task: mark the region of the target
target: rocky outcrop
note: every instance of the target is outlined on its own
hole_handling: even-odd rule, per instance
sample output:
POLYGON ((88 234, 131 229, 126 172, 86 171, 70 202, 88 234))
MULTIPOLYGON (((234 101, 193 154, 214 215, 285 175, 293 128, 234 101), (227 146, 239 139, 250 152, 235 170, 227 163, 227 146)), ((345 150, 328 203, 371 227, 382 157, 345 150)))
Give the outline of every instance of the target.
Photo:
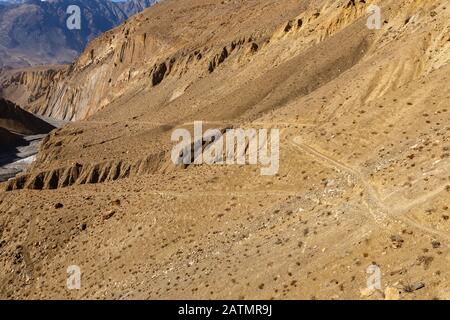
POLYGON ((120 160, 116 161, 109 161, 97 164, 85 164, 75 163, 67 167, 58 168, 50 170, 26 173, 18 176, 7 183, 5 190, 8 191, 27 189, 34 190, 55 189, 67 187, 75 185, 92 184, 118 180, 134 176, 153 173, 163 170, 167 171, 169 167, 176 168, 170 164, 170 160, 163 151, 162 153, 153 154, 132 163, 120 160))

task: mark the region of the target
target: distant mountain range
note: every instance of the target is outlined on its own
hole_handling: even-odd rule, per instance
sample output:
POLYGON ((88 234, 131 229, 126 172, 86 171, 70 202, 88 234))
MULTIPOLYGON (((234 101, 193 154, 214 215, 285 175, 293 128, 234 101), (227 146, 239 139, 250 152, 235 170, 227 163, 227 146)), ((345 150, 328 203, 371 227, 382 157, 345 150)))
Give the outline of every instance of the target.
POLYGON ((154 4, 160 0, 131 0, 120 2, 115 2, 108 0, 50 0, 46 1, 34 0, 0 0, 0 67, 20 67, 47 64, 59 64, 70 63, 86 47, 87 43, 102 33, 115 27, 131 16, 154 4), (72 5, 77 5, 81 12, 81 30, 69 30, 66 23, 69 16, 66 9, 72 5))

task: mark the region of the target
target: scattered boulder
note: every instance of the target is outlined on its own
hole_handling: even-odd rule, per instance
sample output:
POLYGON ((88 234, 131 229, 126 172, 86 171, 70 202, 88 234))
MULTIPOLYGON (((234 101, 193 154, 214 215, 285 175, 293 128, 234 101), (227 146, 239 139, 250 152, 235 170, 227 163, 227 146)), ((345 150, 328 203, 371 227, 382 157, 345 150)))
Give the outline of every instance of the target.
POLYGON ((166 65, 165 63, 161 63, 154 71, 152 77, 152 85, 155 86, 161 83, 164 78, 167 71, 168 70, 166 65))
POLYGON ((108 220, 110 219, 115 215, 116 211, 114 210, 110 210, 103 215, 103 220, 108 220))
POLYGON ((432 243, 431 242, 433 248, 435 249, 440 248, 441 244, 439 241, 435 240, 433 240, 432 243))
POLYGON ((398 249, 402 247, 404 242, 403 238, 401 236, 397 235, 392 235, 390 238, 392 243, 392 247, 395 249, 398 249))
POLYGON ((61 203, 57 203, 54 205, 55 209, 61 209, 65 206, 61 203))
POLYGON ((111 205, 120 206, 121 202, 119 199, 115 199, 117 200, 113 200, 111 203, 111 205))
POLYGON ((429 268, 431 264, 434 259, 432 256, 419 256, 417 260, 417 265, 422 265, 425 270, 427 270, 429 268))

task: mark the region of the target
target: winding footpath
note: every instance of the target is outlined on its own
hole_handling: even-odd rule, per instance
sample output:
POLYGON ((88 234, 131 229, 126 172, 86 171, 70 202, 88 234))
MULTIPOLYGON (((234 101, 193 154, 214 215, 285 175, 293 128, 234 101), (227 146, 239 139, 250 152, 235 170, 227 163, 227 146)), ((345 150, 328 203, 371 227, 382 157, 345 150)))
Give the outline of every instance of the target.
MULTIPOLYGON (((358 180, 365 190, 365 201, 372 216, 377 223, 386 226, 385 220, 397 223, 399 221, 428 234, 446 240, 450 243, 450 234, 436 230, 433 228, 422 225, 406 215, 409 210, 418 205, 422 204, 438 195, 446 190, 448 184, 441 186, 434 190, 421 196, 406 204, 400 204, 393 206, 381 199, 378 190, 357 170, 341 162, 326 155, 322 152, 302 142, 301 137, 296 137, 290 142, 296 147, 306 153, 315 158, 329 167, 331 167, 340 172, 345 172, 358 180)), ((405 190, 398 190, 390 195, 389 198, 393 198, 397 194, 405 190)))

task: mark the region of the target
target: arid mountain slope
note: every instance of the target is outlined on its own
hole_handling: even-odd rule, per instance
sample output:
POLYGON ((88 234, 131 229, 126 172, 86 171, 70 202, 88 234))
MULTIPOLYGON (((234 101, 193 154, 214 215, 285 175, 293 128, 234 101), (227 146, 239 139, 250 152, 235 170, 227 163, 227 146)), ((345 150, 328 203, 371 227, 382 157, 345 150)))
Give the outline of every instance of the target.
POLYGON ((450 272, 448 267, 450 235, 449 116, 450 7, 438 0, 391 0, 369 1, 337 0, 261 0, 229 1, 195 0, 180 1, 166 0, 92 42, 72 66, 54 71, 22 71, 4 78, 3 94, 28 103, 27 110, 77 121, 51 133, 43 142, 36 161, 28 172, 3 185, 6 192, 0 193, 0 271, 0 296, 7 298, 221 298, 434 299, 448 299, 450 272), (204 121, 204 128, 280 128, 280 168, 276 176, 261 176, 259 165, 190 165, 178 168, 170 160, 172 131, 177 128, 193 129, 193 121, 204 121), (82 270, 82 289, 70 291, 66 289, 67 267, 77 264, 82 270), (379 4, 382 14, 382 29, 372 31, 366 26, 368 5, 379 4), (368 266, 377 265, 381 272, 381 290, 367 290, 368 266))

